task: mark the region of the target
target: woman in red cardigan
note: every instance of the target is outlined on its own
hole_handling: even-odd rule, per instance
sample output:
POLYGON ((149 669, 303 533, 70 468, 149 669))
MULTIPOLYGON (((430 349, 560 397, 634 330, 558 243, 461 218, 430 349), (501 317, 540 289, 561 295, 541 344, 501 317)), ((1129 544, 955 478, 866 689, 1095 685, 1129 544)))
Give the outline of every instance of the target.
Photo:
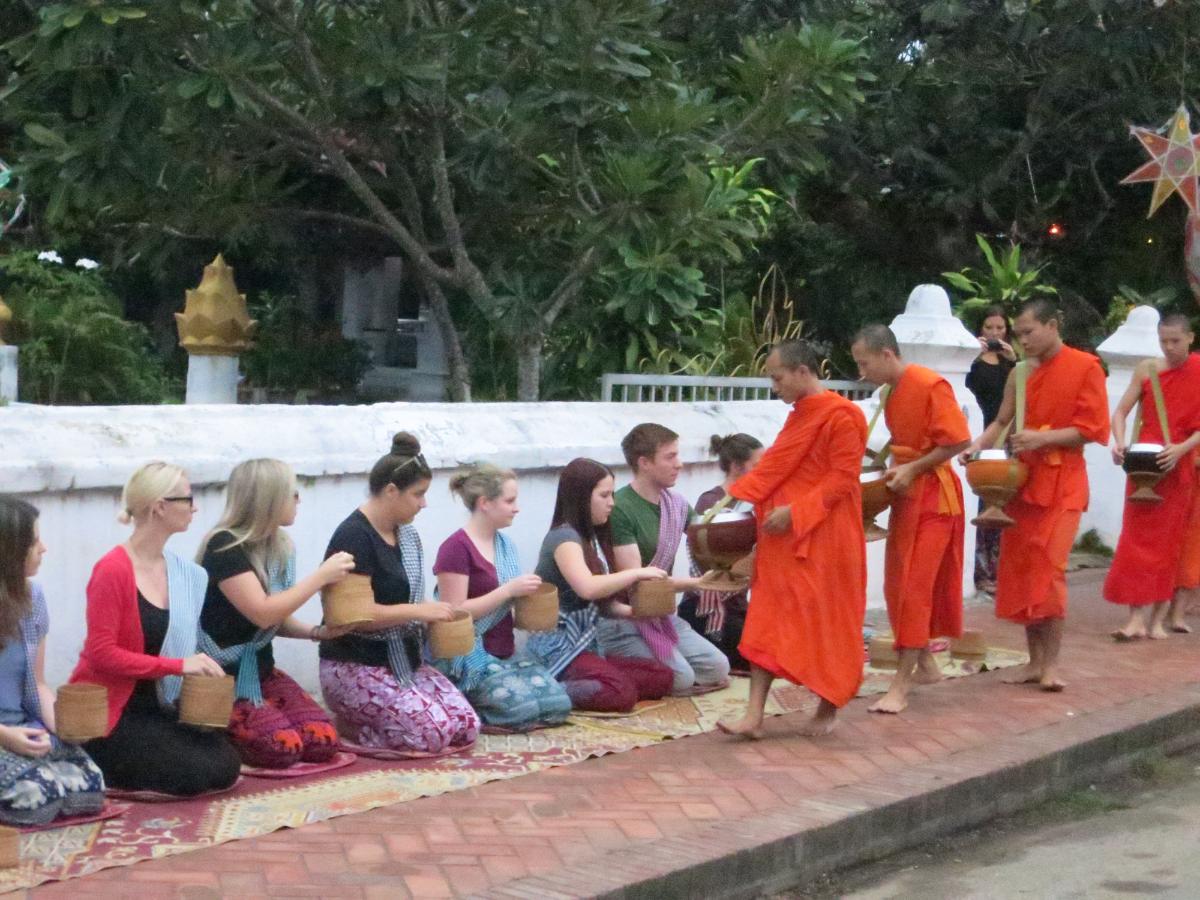
POLYGON ((237 779, 241 761, 222 731, 206 731, 179 723, 176 708, 182 675, 224 676, 222 668, 205 654, 196 652, 200 614, 208 578, 202 568, 164 549, 169 536, 187 530, 195 513, 190 485, 182 468, 154 461, 138 469, 124 487, 122 521, 135 524, 129 540, 106 554, 95 566, 87 588, 87 633, 80 659, 70 681, 103 684, 108 690, 109 734, 84 745, 111 787, 189 796, 230 787, 237 779))

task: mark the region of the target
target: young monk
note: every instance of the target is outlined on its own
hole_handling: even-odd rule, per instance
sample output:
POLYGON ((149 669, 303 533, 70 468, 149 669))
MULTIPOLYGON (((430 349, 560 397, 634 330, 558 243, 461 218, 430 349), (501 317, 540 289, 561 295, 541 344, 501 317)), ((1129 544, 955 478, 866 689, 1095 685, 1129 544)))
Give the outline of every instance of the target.
MULTIPOLYGON (((671 572, 689 520, 695 515, 688 501, 673 489, 683 465, 679 456, 678 433, 658 424, 646 423, 634 427, 622 441, 623 454, 634 474, 632 483, 615 492, 612 519, 613 549, 618 572, 652 566, 671 572)), ((672 694, 681 695, 728 684, 729 659, 677 614, 652 619, 607 618, 598 625, 598 639, 604 654, 656 659, 670 667, 675 674, 672 694)), ((701 578, 672 579, 677 591, 704 588, 701 578)))
MULTIPOLYGON (((1104 373, 1096 357, 1064 345, 1059 332, 1060 314, 1048 300, 1038 299, 1025 303, 1013 326, 1031 368, 1027 379, 1024 429, 1010 436, 1010 446, 1030 470, 1026 484, 1004 509, 1016 522, 1003 532, 996 597, 996 616, 1024 625, 1031 662, 1003 680, 1010 683, 1033 683, 1048 691, 1061 691, 1066 686, 1057 669, 1067 603, 1066 564, 1083 511, 1088 504, 1088 482, 1082 447, 1089 442, 1108 442, 1109 420, 1104 373)), ((1024 370, 1021 364, 1009 376, 998 418, 963 452, 963 462, 980 449, 993 446, 999 433, 1016 417, 1017 382, 1024 370)))
POLYGON ((1114 463, 1122 464, 1129 443, 1141 441, 1165 446, 1157 458, 1166 475, 1153 489, 1162 499, 1161 504, 1126 500, 1119 543, 1104 586, 1105 600, 1130 607, 1128 622, 1111 635, 1118 641, 1167 638, 1164 626, 1170 605, 1171 630, 1183 632, 1191 631, 1183 621, 1185 588, 1189 588, 1183 540, 1163 539, 1167 535, 1184 535, 1188 530, 1196 487, 1195 448, 1200 445, 1200 356, 1190 352, 1194 336, 1186 316, 1174 315, 1163 318, 1158 327, 1159 342, 1165 358, 1140 362, 1117 407, 1112 422, 1114 463), (1126 441, 1125 431, 1126 417, 1140 400, 1141 433, 1126 441), (1163 436, 1151 375, 1158 376, 1170 435, 1163 436), (1149 630, 1144 617, 1146 606, 1153 606, 1149 630))
POLYGON ((899 713, 906 708, 909 693, 914 684, 936 682, 942 675, 928 647, 931 637, 959 637, 962 632, 962 581, 964 537, 963 491, 951 465, 951 459, 971 442, 967 421, 948 382, 929 368, 904 362, 891 328, 879 324, 866 326, 857 333, 851 351, 863 379, 885 386, 884 413, 889 432, 892 463, 884 476, 893 495, 886 544, 884 592, 898 656, 897 672, 886 694, 868 708, 875 713, 899 713))
POLYGON ((818 377, 819 358, 807 341, 789 340, 774 346, 765 366, 779 399, 794 406, 774 444, 769 447, 755 468, 729 488, 732 496, 754 503, 759 524, 748 615, 739 650, 751 665, 750 697, 745 715, 739 721, 717 723, 723 732, 753 739, 761 738, 765 705, 771 683, 776 676, 806 686, 821 698, 817 711, 803 731, 809 735, 825 735, 834 727, 837 711, 857 693, 863 670, 862 626, 866 602, 866 564, 859 481, 868 428, 863 414, 853 402, 823 388, 818 377))

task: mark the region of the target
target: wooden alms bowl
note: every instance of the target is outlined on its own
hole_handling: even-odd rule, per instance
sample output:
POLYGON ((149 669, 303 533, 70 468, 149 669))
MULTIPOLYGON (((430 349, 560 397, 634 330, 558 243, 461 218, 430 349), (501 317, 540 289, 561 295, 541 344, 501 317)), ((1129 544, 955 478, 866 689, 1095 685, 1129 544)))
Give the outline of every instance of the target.
POLYGON ((728 571, 731 566, 751 552, 755 546, 757 535, 757 524, 753 513, 748 511, 722 511, 707 523, 695 522, 687 527, 688 544, 692 557, 702 569, 728 571))
POLYGON ((559 593, 554 584, 544 583, 531 594, 517 598, 514 602, 514 621, 517 628, 532 632, 555 631, 558 622, 559 602, 559 593))
POLYGON ((235 678, 229 675, 218 677, 195 675, 184 675, 179 702, 179 722, 205 728, 223 729, 228 727, 235 699, 235 678))
POLYGON ((676 612, 674 586, 668 578, 658 580, 645 580, 638 583, 633 593, 631 604, 634 616, 638 618, 651 618, 672 615, 676 612))
POLYGON ((1005 528, 1014 524, 1014 520, 1004 512, 1003 507, 1025 483, 1028 477, 1028 466, 1002 449, 987 449, 980 452, 967 463, 965 473, 969 486, 985 503, 985 510, 971 521, 977 527, 1005 528))
POLYGON ((472 617, 468 611, 459 609, 454 612, 452 620, 432 623, 429 628, 430 650, 435 659, 449 659, 469 654, 474 649, 475 637, 472 617))
POLYGON ((865 540, 869 542, 883 539, 887 537, 888 532, 874 522, 875 517, 888 508, 893 500, 892 495, 884 479, 886 470, 881 466, 865 466, 860 475, 860 481, 865 540))
POLYGON ((1135 443, 1126 450, 1122 467, 1136 487, 1128 499, 1141 502, 1161 502, 1162 498, 1154 492, 1153 488, 1161 480, 1165 473, 1161 470, 1157 456, 1165 449, 1162 444, 1146 443, 1135 443))
POLYGON ((101 685, 81 682, 63 685, 58 689, 55 701, 55 730, 60 740, 70 743, 78 743, 107 735, 108 729, 108 702, 107 689, 101 685))

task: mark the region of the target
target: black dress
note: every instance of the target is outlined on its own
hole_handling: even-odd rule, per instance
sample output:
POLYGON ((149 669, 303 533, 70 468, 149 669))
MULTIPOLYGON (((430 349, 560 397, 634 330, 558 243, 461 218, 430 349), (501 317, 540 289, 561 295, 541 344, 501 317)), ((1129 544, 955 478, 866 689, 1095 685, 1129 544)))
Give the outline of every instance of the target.
MULTIPOLYGON (((163 709, 158 701, 156 680, 139 680, 113 731, 106 737, 88 741, 84 747, 103 773, 108 786, 126 790, 147 790, 179 796, 192 796, 229 787, 237 780, 240 770, 240 758, 222 731, 202 729, 179 723, 177 712, 163 709)), ((170 613, 148 602, 139 590, 138 605, 146 655, 158 655, 166 635, 170 613)))

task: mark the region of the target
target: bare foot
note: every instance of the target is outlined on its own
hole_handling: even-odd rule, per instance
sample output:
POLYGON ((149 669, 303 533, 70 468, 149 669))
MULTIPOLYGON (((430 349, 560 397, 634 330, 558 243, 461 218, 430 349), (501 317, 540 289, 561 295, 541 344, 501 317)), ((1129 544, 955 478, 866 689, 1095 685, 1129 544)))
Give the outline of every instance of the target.
POLYGON ((1129 642, 1139 640, 1147 637, 1147 633, 1144 625, 1139 628, 1135 628, 1131 630, 1121 629, 1111 632, 1111 637, 1118 642, 1129 642))
POLYGON ((1169 630, 1174 633, 1185 634, 1193 633, 1191 627, 1181 620, 1179 621, 1173 621, 1169 623, 1169 630))
POLYGON ((1061 692, 1065 690, 1068 683, 1054 676, 1045 676, 1039 682, 1039 687, 1042 691, 1049 692, 1061 692))
POLYGON ((828 735, 833 729, 836 723, 837 708, 823 701, 814 715, 800 730, 800 734, 811 737, 828 735))
POLYGON ((1155 624, 1145 636, 1152 640, 1161 640, 1170 637, 1161 624, 1155 624))
POLYGON ((1025 665, 1008 673, 1001 677, 1002 682, 1008 684, 1028 684, 1040 682, 1042 678, 1042 672, 1030 665, 1025 665))
POLYGON ((884 696, 868 707, 868 711, 872 712, 890 714, 897 714, 903 711, 907 708, 907 698, 905 693, 889 690, 884 696))
POLYGON ((932 654, 922 654, 912 677, 914 683, 922 685, 933 684, 943 680, 943 675, 932 654))
POLYGON ((744 718, 736 722, 731 723, 720 719, 716 725, 717 729, 727 735, 740 737, 747 740, 760 740, 765 736, 761 726, 761 720, 755 724, 748 718, 744 718))

